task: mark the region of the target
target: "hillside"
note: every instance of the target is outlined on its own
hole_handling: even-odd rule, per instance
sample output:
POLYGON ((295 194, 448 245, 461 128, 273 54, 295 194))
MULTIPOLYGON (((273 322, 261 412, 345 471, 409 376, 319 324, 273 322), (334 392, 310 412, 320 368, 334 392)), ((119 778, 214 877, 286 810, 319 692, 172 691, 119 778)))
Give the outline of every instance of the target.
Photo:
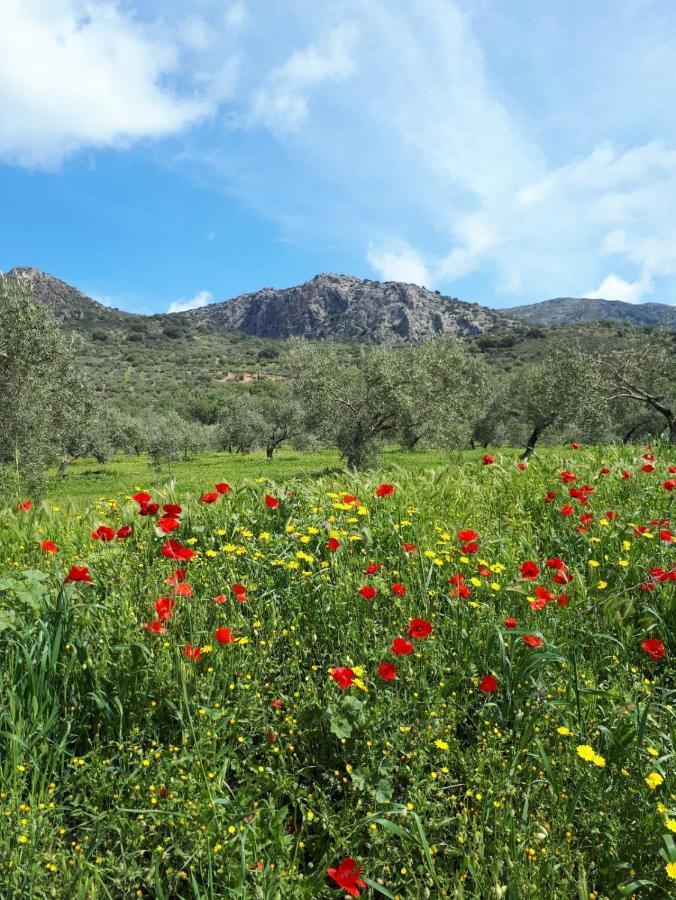
MULTIPOLYGON (((545 358, 553 347, 578 345, 591 351, 605 352, 626 346, 634 330, 631 320, 568 322, 542 325, 441 296, 413 285, 371 282, 340 276, 321 275, 302 286, 281 291, 265 290, 189 312, 143 316, 108 308, 54 277, 32 269, 22 269, 32 280, 35 300, 48 306, 61 326, 80 335, 82 363, 91 384, 114 405, 141 415, 151 409, 176 409, 188 417, 200 417, 217 407, 227 389, 249 380, 284 377, 284 341, 277 333, 333 337, 340 352, 350 356, 359 340, 412 341, 427 333, 459 333, 474 352, 481 353, 496 370, 506 372, 545 358), (378 297, 382 297, 383 310, 377 311, 378 297), (435 331, 440 322, 444 331, 435 331)), ((569 301, 557 300, 534 305, 549 308, 569 301)), ((602 301, 583 301, 596 308, 602 301)), ((620 303, 632 310, 645 309, 620 303)))
POLYGON ((655 303, 632 304, 627 302, 579 298, 555 298, 532 304, 508 308, 503 311, 508 318, 522 320, 529 323, 545 326, 578 324, 591 322, 614 321, 636 326, 650 326, 655 327, 668 323, 672 329, 676 331, 676 318, 674 307, 665 304, 655 303))

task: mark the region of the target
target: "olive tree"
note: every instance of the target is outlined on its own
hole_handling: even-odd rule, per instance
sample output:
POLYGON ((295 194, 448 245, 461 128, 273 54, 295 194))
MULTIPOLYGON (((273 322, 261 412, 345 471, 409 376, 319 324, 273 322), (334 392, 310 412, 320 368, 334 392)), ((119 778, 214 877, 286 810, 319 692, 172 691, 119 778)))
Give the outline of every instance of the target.
POLYGON ((10 469, 17 493, 24 487, 34 493, 39 492, 44 484, 48 467, 57 457, 68 420, 89 402, 90 392, 86 383, 79 375, 76 356, 77 340, 64 334, 56 325, 46 308, 33 303, 31 283, 27 276, 0 276, 0 463, 7 483, 10 469))
POLYGON ((607 380, 605 393, 607 402, 627 405, 637 411, 659 416, 670 443, 676 444, 676 334, 664 328, 656 331, 635 333, 632 337, 630 345, 615 353, 608 354, 604 359, 599 361, 607 380))
POLYGON ((547 434, 556 434, 562 438, 574 437, 589 440, 597 440, 608 433, 610 422, 608 406, 603 401, 602 390, 603 376, 595 358, 577 348, 554 350, 543 361, 526 365, 513 372, 508 381, 504 405, 501 414, 508 427, 507 431, 513 440, 525 443, 522 459, 527 459, 532 455, 539 440, 547 434))

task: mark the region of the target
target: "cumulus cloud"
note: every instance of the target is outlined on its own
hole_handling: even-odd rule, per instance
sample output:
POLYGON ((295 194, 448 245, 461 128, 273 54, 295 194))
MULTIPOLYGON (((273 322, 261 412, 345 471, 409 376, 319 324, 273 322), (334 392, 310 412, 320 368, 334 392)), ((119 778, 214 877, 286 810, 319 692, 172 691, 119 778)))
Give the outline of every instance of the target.
POLYGON ((168 313, 177 313, 197 309, 207 305, 213 301, 213 294, 207 290, 199 291, 192 299, 174 301, 169 305, 168 313))
MULTIPOLYGON (((0 10, 0 160, 29 167, 51 168, 82 147, 124 147, 139 139, 161 137, 176 133, 214 111, 212 97, 183 94, 166 86, 166 77, 176 74, 179 67, 178 43, 142 24, 110 0, 2 0, 0 10)), ((199 21, 193 18, 188 37, 193 44, 202 45, 207 38, 199 21)))
POLYGON ((601 299, 637 303, 644 299, 645 295, 652 290, 652 282, 641 279, 633 282, 629 282, 614 273, 606 276, 597 290, 588 292, 584 295, 589 299, 601 299))
POLYGON ((264 83, 255 93, 249 119, 249 124, 261 124, 274 131, 284 132, 297 130, 308 115, 309 95, 325 82, 344 81, 354 70, 352 51, 357 35, 356 30, 349 24, 340 24, 331 30, 326 36, 302 49, 294 51, 284 64, 272 70, 264 83))
POLYGON ((400 281, 430 287, 434 284, 429 270, 418 254, 410 246, 402 245, 396 249, 371 248, 368 253, 368 262, 380 278, 386 281, 400 281))

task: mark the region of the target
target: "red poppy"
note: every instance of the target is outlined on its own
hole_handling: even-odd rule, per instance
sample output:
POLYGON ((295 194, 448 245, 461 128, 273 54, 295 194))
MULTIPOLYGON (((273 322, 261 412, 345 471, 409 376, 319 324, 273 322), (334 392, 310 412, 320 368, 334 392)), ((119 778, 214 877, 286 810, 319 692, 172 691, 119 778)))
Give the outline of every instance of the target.
POLYGON ((674 541, 674 537, 672 533, 669 529, 661 529, 659 533, 660 540, 664 542, 670 542, 674 541))
POLYGON ((404 550, 409 553, 415 550, 417 546, 416 544, 403 543, 403 546, 402 544, 404 550))
POLYGON ((29 512, 32 508, 32 501, 28 499, 18 502, 16 507, 17 511, 22 511, 29 512))
POLYGON ((169 503, 163 505, 162 509, 165 516, 171 518, 176 518, 181 515, 182 511, 182 507, 177 504, 169 503))
POLYGON ((593 515, 590 513, 585 513, 580 516, 580 520, 582 524, 586 525, 590 524, 593 520, 593 515))
POLYGON ((208 504, 212 504, 218 500, 219 494, 216 490, 212 492, 207 492, 202 495, 200 499, 202 503, 208 504))
POLYGON ((561 472, 559 478, 562 483, 567 484, 571 483, 577 480, 577 476, 575 476, 572 472, 568 470, 563 470, 565 471, 561 472))
POLYGON ((495 463, 495 460, 493 456, 489 454, 487 454, 482 457, 482 464, 486 466, 491 465, 495 463))
POLYGON ((48 540, 44 540, 40 542, 40 549, 44 552, 49 554, 58 553, 58 548, 55 542, 48 540))
POLYGON ((139 512, 140 516, 146 516, 150 517, 154 516, 157 512, 159 508, 159 503, 154 502, 152 503, 145 503, 140 505, 139 512))
POLYGON ((175 570, 173 574, 166 579, 166 583, 169 585, 175 585, 180 583, 185 580, 186 574, 186 569, 180 568, 175 570))
POLYGON ((564 561, 558 557, 553 557, 546 560, 545 565, 547 568, 551 568, 559 570, 562 570, 566 568, 564 561))
POLYGON ((536 598, 534 602, 531 602, 531 608, 538 610, 542 609, 550 602, 554 599, 554 594, 542 586, 536 586, 534 592, 536 598))
POLYGON ((558 606, 564 607, 568 606, 569 598, 567 594, 562 594, 556 598, 556 602, 558 606))
POLYGON ((214 485, 215 489, 220 494, 224 494, 228 493, 231 489, 230 485, 225 482, 219 482, 214 485))
POLYGON ((471 541, 466 543, 461 546, 461 553, 469 555, 476 554, 478 551, 478 543, 475 541, 471 541))
POLYGON ((539 568, 535 562, 529 560, 523 563, 520 567, 520 572, 522 577, 529 580, 535 580, 539 574, 539 568))
POLYGON ((602 475, 606 475, 610 474, 611 470, 609 467, 604 467, 600 469, 600 474, 602 475))
POLYGON ((172 617, 175 606, 175 601, 169 597, 161 596, 155 602, 155 609, 158 619, 162 621, 170 621, 172 617))
POLYGON ((479 536, 477 532, 471 529, 465 529, 457 532, 457 538, 461 543, 465 543, 475 541, 479 536))
POLYGON ((577 442, 571 442, 570 445, 571 449, 577 450, 580 449, 580 444, 577 442))
POLYGON ((661 640, 654 638, 643 640, 641 645, 644 651, 654 660, 658 660, 664 658, 665 654, 665 650, 663 642, 661 640))
POLYGON ((544 501, 545 499, 545 503, 549 503, 553 502, 556 498, 556 492, 553 491, 549 491, 545 496, 544 501))
POLYGON ((193 593, 191 585, 186 582, 184 582, 175 586, 173 591, 174 595, 179 596, 190 597, 193 593))
POLYGON ((237 597, 242 595, 246 595, 247 589, 245 585, 241 583, 234 583, 231 587, 232 593, 237 597))
POLYGON ((359 592, 365 600, 372 600, 376 596, 377 592, 376 588, 368 585, 363 585, 365 586, 360 587, 359 592))
POLYGON ((150 493, 144 492, 140 492, 133 495, 132 498, 140 505, 149 503, 152 498, 150 493))
POLYGON ((568 571, 564 569, 557 572, 552 579, 554 583, 559 584, 567 584, 572 581, 572 577, 568 571))
POLYGON ((236 639, 234 637, 230 628, 223 627, 219 627, 214 633, 214 637, 219 644, 224 645, 232 643, 236 643, 236 639))
POLYGON ((115 537, 115 529, 109 526, 99 525, 96 530, 91 532, 91 535, 94 540, 100 540, 106 542, 113 541, 115 537))
POLYGON ((492 675, 488 674, 484 674, 479 685, 479 690, 484 693, 495 693, 498 687, 498 682, 492 675))
POLYGON ((347 667, 336 667, 331 671, 331 676, 342 691, 350 687, 355 677, 352 669, 347 667))
POLYGON ((641 468, 641 470, 645 473, 651 473, 655 470, 655 466, 651 463, 645 463, 641 468))
POLYGON ((375 574, 382 569, 382 564, 378 564, 371 562, 365 571, 365 575, 369 576, 375 574))
POLYGON ((512 617, 508 617, 503 623, 504 627, 510 630, 517 628, 517 623, 516 619, 512 617))
POLYGON ((283 700, 279 698, 275 698, 271 703, 271 705, 274 709, 278 710, 282 708, 283 706, 283 700))
POLYGON ((676 490, 676 479, 669 479, 664 481, 662 485, 663 488, 668 491, 672 491, 676 490))
POLYGON ((378 486, 375 490, 375 496, 381 498, 390 496, 394 494, 396 489, 394 485, 387 483, 383 483, 378 486))
POLYGON ((456 573, 449 578, 449 584, 454 585, 452 593, 454 596, 458 596, 464 599, 468 598, 470 595, 470 589, 465 585, 464 576, 460 573, 456 573))
POLYGON ((68 574, 64 580, 64 584, 80 582, 93 583, 93 579, 90 574, 87 566, 71 566, 68 574))
POLYGON ((535 649, 540 649, 544 646, 544 642, 539 636, 533 635, 528 634, 523 636, 523 642, 529 647, 535 649))
POLYGON ((392 593, 396 596, 405 596, 407 592, 406 586, 402 583, 396 582, 392 586, 392 593))
POLYGON ((527 463, 523 462, 517 462, 516 465, 517 469, 521 471, 524 471, 528 468, 527 463))
POLYGON ((133 527, 128 524, 122 526, 117 530, 116 535, 117 539, 120 540, 126 539, 132 536, 133 532, 133 527))
POLYGON ((217 604, 222 604, 226 602, 227 602, 227 595, 223 594, 219 595, 218 595, 214 598, 214 602, 217 604))
POLYGON ((178 542, 172 539, 168 539, 161 549, 161 554, 170 559, 181 560, 185 560, 186 561, 191 559, 197 554, 192 549, 183 546, 178 542))
POLYGON ((280 501, 275 497, 266 493, 264 500, 266 506, 270 509, 274 509, 278 507, 280 501))
POLYGON ((427 638, 432 632, 432 624, 426 620, 418 618, 415 618, 410 621, 408 632, 408 637, 419 639, 427 638))
POLYGON ((392 663, 384 662, 379 665, 379 672, 380 676, 383 680, 387 682, 391 682, 395 679, 397 674, 396 667, 392 663))
POLYGON ((165 534, 169 534, 181 526, 181 523, 178 519, 164 516, 157 521, 157 527, 165 534))
POLYGON ((339 540, 333 537, 330 537, 327 542, 327 549, 331 552, 335 552, 339 549, 341 545, 339 540))
POLYGON ((624 470, 621 472, 621 476, 623 480, 627 480, 631 478, 631 472, 627 471, 628 470, 624 470))
POLYGON ((339 887, 353 897, 360 897, 359 888, 366 887, 365 882, 359 878, 362 866, 357 866, 355 860, 350 857, 346 857, 340 863, 337 869, 332 867, 327 868, 327 874, 336 884, 339 887))
POLYGON ((589 501, 586 493, 580 488, 573 487, 569 489, 569 494, 571 498, 576 499, 583 505, 587 506, 589 501))
POLYGON ((391 649, 394 654, 400 656, 408 655, 413 652, 414 647, 412 643, 400 637, 396 637, 393 641, 391 649))
POLYGON ((161 634, 167 634, 167 629, 160 620, 155 620, 148 623, 143 623, 142 627, 152 633, 161 634))
POLYGON ((573 507, 567 504, 562 506, 560 510, 561 515, 565 517, 570 517, 573 513, 573 507))
POLYGON ((184 654, 186 658, 191 660, 196 661, 200 658, 202 651, 202 646, 194 646, 190 643, 186 643, 184 650, 184 654))
POLYGON ((343 494, 341 499, 344 504, 355 505, 361 505, 359 500, 355 495, 347 494, 343 494))

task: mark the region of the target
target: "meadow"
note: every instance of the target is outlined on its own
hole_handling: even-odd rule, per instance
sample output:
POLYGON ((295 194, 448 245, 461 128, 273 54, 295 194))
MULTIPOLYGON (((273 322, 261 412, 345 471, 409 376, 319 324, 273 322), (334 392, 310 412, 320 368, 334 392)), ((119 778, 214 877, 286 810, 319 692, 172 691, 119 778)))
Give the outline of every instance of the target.
POLYGON ((673 525, 676 467, 670 447, 570 447, 540 451, 525 465, 511 452, 385 454, 377 469, 358 474, 341 471, 336 453, 299 454, 287 449, 273 460, 208 453, 158 473, 142 458, 74 462, 66 479, 50 479, 46 499, 0 511, 0 896, 10 898, 343 898, 567 898, 664 897, 676 894, 676 717, 676 529, 673 525))

